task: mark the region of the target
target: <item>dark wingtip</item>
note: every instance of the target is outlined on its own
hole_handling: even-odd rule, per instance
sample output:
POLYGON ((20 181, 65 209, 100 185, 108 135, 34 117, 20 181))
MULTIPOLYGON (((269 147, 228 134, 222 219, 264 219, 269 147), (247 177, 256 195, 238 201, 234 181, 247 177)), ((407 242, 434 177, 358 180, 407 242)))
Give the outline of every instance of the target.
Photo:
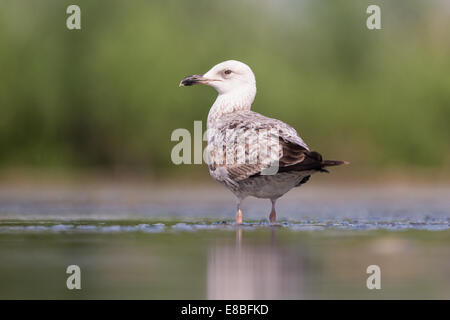
POLYGON ((321 154, 318 152, 314 151, 310 151, 308 154, 308 156, 318 161, 322 162, 323 159, 321 154))
POLYGON ((350 163, 346 161, 332 160, 325 160, 322 162, 322 166, 331 166, 346 165, 350 164, 350 163))

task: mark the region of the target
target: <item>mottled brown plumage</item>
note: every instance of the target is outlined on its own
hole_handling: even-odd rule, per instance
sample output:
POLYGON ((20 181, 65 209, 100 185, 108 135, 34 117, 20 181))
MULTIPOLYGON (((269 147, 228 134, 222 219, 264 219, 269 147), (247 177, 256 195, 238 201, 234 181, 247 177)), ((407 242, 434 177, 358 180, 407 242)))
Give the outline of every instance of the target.
POLYGON ((208 144, 209 168, 211 176, 232 191, 238 200, 236 223, 242 223, 242 212, 240 208, 241 201, 248 196, 271 199, 272 203, 272 210, 270 214, 270 222, 276 221, 275 201, 291 189, 307 182, 312 174, 316 172, 328 172, 326 167, 339 165, 347 162, 334 160, 323 160, 321 154, 310 150, 294 128, 279 120, 267 117, 250 110, 252 104, 256 94, 256 84, 254 74, 248 66, 238 61, 230 60, 217 65, 203 75, 195 75, 184 79, 180 84, 188 86, 200 83, 209 85, 215 88, 219 94, 209 113, 207 122, 208 132, 208 144))

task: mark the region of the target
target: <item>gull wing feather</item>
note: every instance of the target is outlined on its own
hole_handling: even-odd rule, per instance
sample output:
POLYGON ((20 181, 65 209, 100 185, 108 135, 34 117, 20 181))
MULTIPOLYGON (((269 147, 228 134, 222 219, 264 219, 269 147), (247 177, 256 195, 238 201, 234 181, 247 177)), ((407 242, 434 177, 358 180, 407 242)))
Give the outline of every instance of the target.
POLYGON ((209 167, 211 173, 217 180, 238 182, 262 174, 264 170, 271 166, 274 162, 278 162, 278 172, 313 170, 321 170, 322 157, 316 152, 311 152, 306 144, 292 127, 279 120, 267 117, 252 111, 240 111, 226 114, 216 120, 214 128, 210 128, 208 134, 209 167), (279 146, 277 150, 261 151, 266 148, 275 145, 279 146))

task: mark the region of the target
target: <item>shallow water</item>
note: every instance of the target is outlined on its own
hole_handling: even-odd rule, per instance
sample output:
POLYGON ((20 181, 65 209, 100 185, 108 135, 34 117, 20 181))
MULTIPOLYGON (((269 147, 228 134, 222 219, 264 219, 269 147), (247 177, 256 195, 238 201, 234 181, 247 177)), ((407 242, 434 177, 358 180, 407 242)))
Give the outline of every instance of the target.
POLYGON ((188 223, 174 221, 170 224, 153 221, 132 222, 126 221, 91 223, 64 223, 50 222, 2 225, 0 255, 2 262, 0 266, 0 298, 61 298, 65 299, 94 298, 190 299, 205 298, 217 299, 228 298, 238 299, 269 298, 279 299, 328 298, 446 298, 450 298, 450 232, 409 229, 405 231, 321 229, 311 226, 299 229, 288 226, 246 225, 240 228, 231 224, 188 223), (66 288, 66 267, 73 264, 80 266, 82 273, 82 290, 72 292, 66 288), (381 290, 368 290, 366 286, 366 267, 374 264, 380 266, 382 274, 381 290))
POLYGON ((128 233, 132 232, 153 233, 159 233, 179 231, 184 231, 193 232, 203 230, 233 230, 238 227, 244 230, 248 231, 268 228, 275 229, 285 229, 291 231, 313 231, 336 230, 391 230, 395 231, 406 230, 424 230, 433 231, 446 230, 450 228, 450 223, 449 219, 442 218, 438 219, 430 218, 419 220, 392 220, 371 219, 315 220, 291 221, 280 221, 274 224, 270 224, 266 221, 246 222, 238 226, 232 221, 204 222, 166 222, 168 221, 157 222, 149 220, 139 221, 122 221, 118 220, 102 221, 58 221, 46 220, 40 221, 8 220, 0 221, 0 233, 37 233, 41 232, 62 233, 128 233))
POLYGON ((332 188, 318 189, 290 195, 280 201, 279 209, 280 222, 270 226, 265 219, 268 203, 249 199, 244 212, 246 221, 241 227, 232 222, 233 210, 232 199, 213 188, 206 191, 190 190, 178 194, 161 190, 111 189, 80 190, 52 189, 29 190, 8 188, 0 192, 0 298, 58 298, 67 299, 90 298, 187 299, 240 299, 267 298, 280 299, 353 298, 394 299, 399 298, 450 299, 450 207, 446 189, 393 189, 381 191, 377 188, 344 190, 332 188), (66 285, 66 267, 74 264, 80 266, 82 274, 81 290, 67 290, 66 285), (381 269, 381 290, 369 290, 366 286, 368 265, 378 265, 381 269), (327 194, 326 198, 315 196, 327 194))

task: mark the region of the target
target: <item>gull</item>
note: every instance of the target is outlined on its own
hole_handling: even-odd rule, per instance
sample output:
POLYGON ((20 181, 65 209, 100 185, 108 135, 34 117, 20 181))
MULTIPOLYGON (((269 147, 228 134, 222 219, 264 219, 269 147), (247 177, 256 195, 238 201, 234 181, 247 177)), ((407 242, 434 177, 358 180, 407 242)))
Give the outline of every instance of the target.
POLYGON ((242 215, 241 204, 244 199, 249 196, 271 200, 272 206, 269 216, 270 223, 276 223, 276 215, 275 204, 278 199, 290 190, 307 182, 312 174, 318 172, 328 172, 327 167, 349 163, 345 161, 331 160, 323 160, 321 154, 310 150, 294 128, 279 120, 270 118, 250 110, 256 94, 256 82, 254 74, 250 67, 244 63, 234 60, 229 60, 217 64, 204 74, 197 74, 186 77, 180 82, 180 86, 190 86, 200 84, 211 86, 218 92, 218 96, 210 109, 207 120, 207 144, 208 166, 210 174, 215 180, 225 185, 236 196, 237 202, 236 224, 242 224, 242 215))

